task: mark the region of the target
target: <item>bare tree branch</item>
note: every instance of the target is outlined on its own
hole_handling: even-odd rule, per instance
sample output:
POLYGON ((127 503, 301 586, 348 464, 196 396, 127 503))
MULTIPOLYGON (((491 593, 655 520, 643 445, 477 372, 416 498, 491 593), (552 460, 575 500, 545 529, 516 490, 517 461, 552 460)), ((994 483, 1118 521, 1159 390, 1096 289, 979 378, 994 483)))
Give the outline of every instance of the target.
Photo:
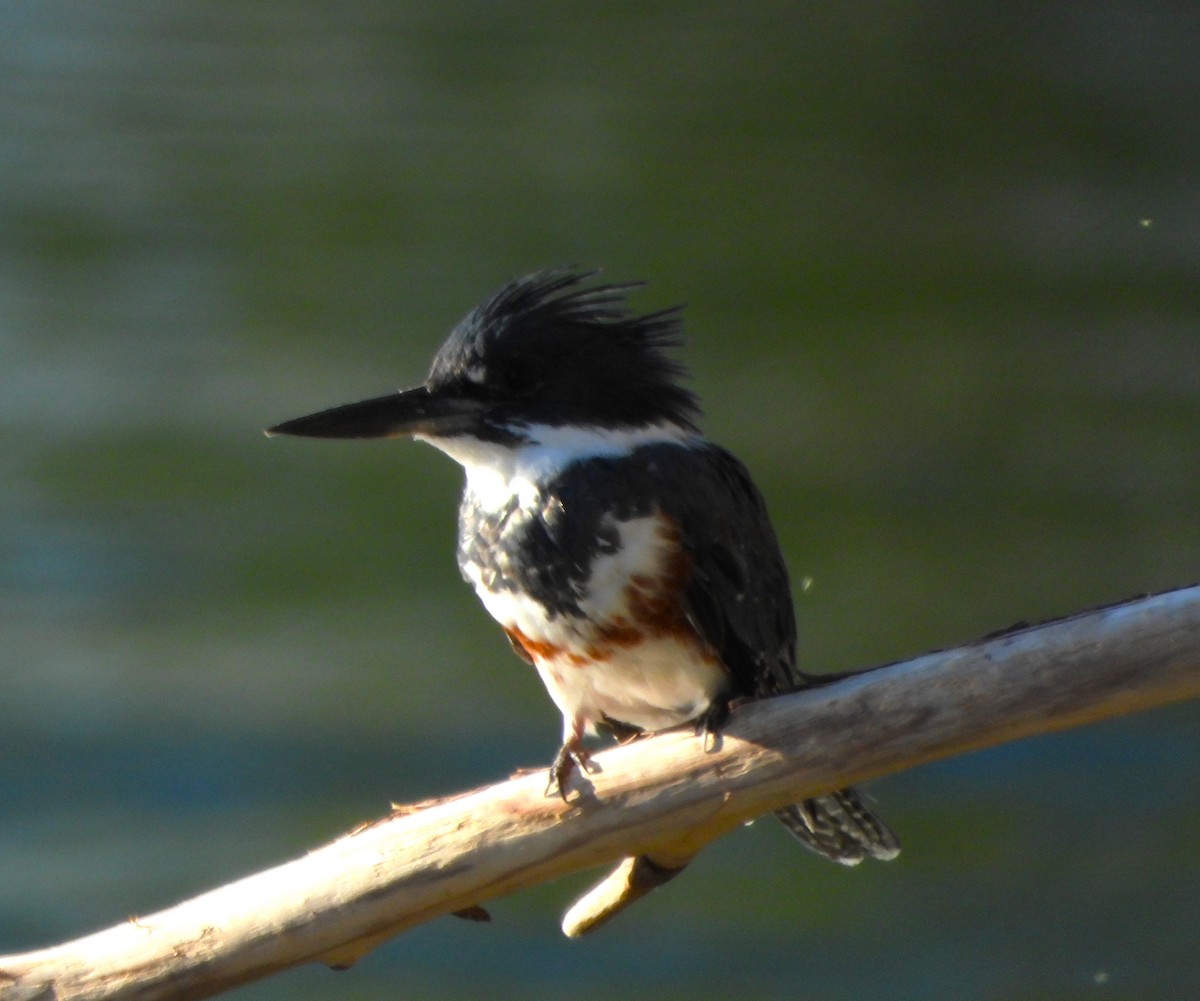
POLYGON ((464 795, 405 808, 294 861, 232 883, 165 910, 56 947, 0 958, 1 1001, 200 998, 309 960, 345 967, 389 936, 440 915, 459 911, 478 918, 480 902, 596 865, 624 858, 616 871, 572 909, 563 925, 569 935, 591 929, 676 873, 708 842, 754 816, 816 794, 951 755, 1200 695, 1200 587, 1192 587, 1010 632, 838 681, 823 687, 738 708, 717 747, 708 751, 690 731, 663 734, 599 754, 596 773, 577 778, 569 804, 545 796, 542 770, 464 795))

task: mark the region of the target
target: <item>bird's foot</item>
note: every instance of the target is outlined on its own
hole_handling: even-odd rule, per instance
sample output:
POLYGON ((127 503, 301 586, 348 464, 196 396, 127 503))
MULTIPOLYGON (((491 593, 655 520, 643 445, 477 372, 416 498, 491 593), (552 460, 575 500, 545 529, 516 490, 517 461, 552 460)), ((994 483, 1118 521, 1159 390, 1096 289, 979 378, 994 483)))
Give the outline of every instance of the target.
POLYGON ((596 767, 592 762, 590 753, 583 745, 581 738, 574 738, 564 743, 558 752, 549 770, 549 775, 545 795, 550 796, 559 795, 565 802, 567 798, 567 785, 571 775, 577 766, 585 773, 595 772, 596 767))
POLYGON ((718 749, 720 744, 720 732, 728 720, 732 705, 731 700, 724 698, 716 698, 708 708, 697 720, 695 726, 696 736, 703 738, 705 751, 710 753, 718 749))

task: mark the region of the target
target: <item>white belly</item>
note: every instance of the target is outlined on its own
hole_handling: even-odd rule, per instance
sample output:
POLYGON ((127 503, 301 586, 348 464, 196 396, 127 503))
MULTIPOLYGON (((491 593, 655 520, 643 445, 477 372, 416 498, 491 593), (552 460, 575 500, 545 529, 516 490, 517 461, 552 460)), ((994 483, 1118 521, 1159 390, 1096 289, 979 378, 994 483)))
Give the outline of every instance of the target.
POLYGON ((678 725, 701 716, 726 685, 725 672, 715 658, 701 656, 696 647, 669 637, 661 637, 616 650, 603 663, 564 656, 536 660, 536 665, 545 686, 564 717, 564 737, 568 737, 578 724, 585 732, 595 733, 596 724, 606 717, 650 732, 678 725))

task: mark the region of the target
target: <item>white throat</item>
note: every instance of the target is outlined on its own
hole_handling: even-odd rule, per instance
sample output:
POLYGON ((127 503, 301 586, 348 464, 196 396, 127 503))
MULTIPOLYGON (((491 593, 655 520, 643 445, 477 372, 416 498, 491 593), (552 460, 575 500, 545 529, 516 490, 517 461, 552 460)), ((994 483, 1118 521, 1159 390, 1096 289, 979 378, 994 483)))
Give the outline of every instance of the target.
POLYGON ((464 467, 467 493, 486 510, 501 510, 515 495, 523 507, 535 502, 539 483, 544 483, 573 462, 588 458, 624 455, 638 446, 662 443, 687 444, 697 440, 697 434, 673 424, 656 424, 644 428, 615 430, 596 428, 533 425, 521 430, 527 439, 517 443, 496 443, 465 435, 452 437, 414 436, 435 446, 464 467))

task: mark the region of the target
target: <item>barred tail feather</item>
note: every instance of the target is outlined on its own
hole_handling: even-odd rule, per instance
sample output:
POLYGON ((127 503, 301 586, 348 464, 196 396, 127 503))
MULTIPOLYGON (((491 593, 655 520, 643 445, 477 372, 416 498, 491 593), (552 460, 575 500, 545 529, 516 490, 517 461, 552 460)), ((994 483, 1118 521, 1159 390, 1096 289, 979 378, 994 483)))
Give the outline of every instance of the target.
POLYGON ((815 852, 833 861, 846 865, 855 865, 867 857, 886 860, 894 859, 900 851, 900 844, 895 834, 861 802, 855 790, 847 789, 810 799, 776 811, 776 816, 798 840, 815 852))

